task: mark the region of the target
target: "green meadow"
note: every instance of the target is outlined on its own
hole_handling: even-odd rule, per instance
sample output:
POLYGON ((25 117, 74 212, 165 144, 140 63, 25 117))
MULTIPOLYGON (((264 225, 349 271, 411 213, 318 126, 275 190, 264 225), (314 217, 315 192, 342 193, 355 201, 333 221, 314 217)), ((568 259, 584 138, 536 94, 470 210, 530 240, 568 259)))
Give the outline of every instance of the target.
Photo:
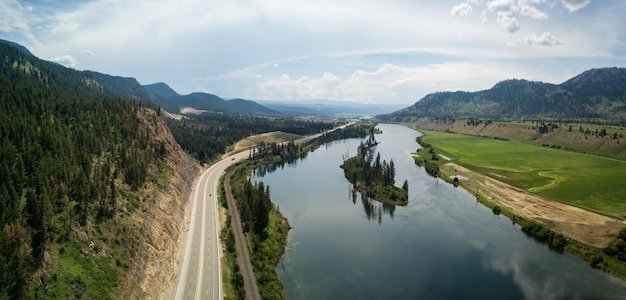
POLYGON ((626 218, 626 162, 619 160, 538 146, 526 143, 500 140, 434 131, 423 131, 425 135, 422 140, 432 145, 441 153, 449 157, 455 162, 470 169, 549 199, 569 204, 619 218, 626 218))

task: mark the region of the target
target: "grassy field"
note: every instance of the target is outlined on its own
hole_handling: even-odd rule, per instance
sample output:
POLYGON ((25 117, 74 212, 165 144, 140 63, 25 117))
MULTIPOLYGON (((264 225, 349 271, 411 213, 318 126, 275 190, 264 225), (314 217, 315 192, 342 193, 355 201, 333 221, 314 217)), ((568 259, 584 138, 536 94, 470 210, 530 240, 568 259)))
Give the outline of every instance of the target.
POLYGON ((450 157, 455 161, 471 169, 549 199, 592 210, 604 214, 621 218, 626 218, 626 162, 619 160, 548 148, 520 142, 506 141, 433 131, 427 131, 423 141, 431 144, 437 148, 440 153, 450 157))

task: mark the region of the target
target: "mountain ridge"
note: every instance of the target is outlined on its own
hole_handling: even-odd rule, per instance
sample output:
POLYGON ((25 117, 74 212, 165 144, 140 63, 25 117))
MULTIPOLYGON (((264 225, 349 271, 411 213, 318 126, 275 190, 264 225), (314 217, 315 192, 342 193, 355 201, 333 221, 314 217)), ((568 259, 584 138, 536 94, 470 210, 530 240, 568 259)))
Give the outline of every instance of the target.
POLYGON ((389 114, 376 116, 381 120, 399 122, 414 121, 423 117, 446 118, 479 118, 499 120, 538 119, 549 119, 572 120, 595 122, 626 123, 626 68, 606 68, 590 69, 560 84, 555 84, 519 79, 511 79, 498 82, 490 89, 474 92, 459 91, 453 92, 439 92, 430 94, 408 107, 389 114))
POLYGON ((282 114, 264 106, 251 100, 239 99, 226 100, 216 95, 200 92, 193 92, 187 95, 181 95, 164 82, 159 82, 152 84, 144 85, 143 87, 149 95, 150 100, 154 103, 160 106, 167 111, 173 113, 179 113, 183 108, 190 107, 199 111, 234 113, 269 116, 279 116, 282 114))
POLYGON ((21 52, 29 56, 33 56, 34 58, 34 55, 25 47, 24 46, 17 43, 2 39, 0 39, 0 43, 6 44, 13 47, 18 49, 21 52))
POLYGON ((35 58, 35 60, 21 59, 24 63, 17 62, 20 68, 28 71, 32 70, 41 74, 62 74, 62 76, 49 76, 42 79, 43 83, 69 87, 78 90, 85 90, 95 96, 102 98, 118 98, 155 104, 170 112, 178 113, 181 107, 191 107, 197 110, 203 111, 271 116, 281 116, 279 112, 272 110, 253 101, 243 99, 235 101, 225 100, 215 95, 199 92, 195 92, 188 95, 180 95, 165 83, 161 82, 149 85, 141 85, 134 77, 124 77, 106 74, 95 71, 87 70, 81 71, 67 68, 57 63, 39 59, 25 47, 17 43, 0 39, 0 44, 4 44, 9 46, 27 57, 35 58), (82 80, 76 80, 79 76, 82 80))

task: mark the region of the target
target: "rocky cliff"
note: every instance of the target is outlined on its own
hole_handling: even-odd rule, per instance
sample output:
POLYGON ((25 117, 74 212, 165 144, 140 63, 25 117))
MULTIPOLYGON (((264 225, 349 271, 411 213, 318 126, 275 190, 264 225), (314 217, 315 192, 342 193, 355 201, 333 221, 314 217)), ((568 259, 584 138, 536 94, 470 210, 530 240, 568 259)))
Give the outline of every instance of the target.
POLYGON ((154 118, 154 112, 146 112, 142 125, 146 126, 150 135, 160 141, 164 141, 167 154, 161 165, 160 176, 165 176, 166 183, 161 190, 157 189, 153 190, 154 204, 146 210, 142 220, 142 232, 131 270, 126 276, 126 280, 122 280, 118 293, 122 298, 138 298, 163 299, 168 297, 175 286, 180 260, 178 255, 185 227, 186 216, 190 208, 188 204, 189 196, 195 177, 199 174, 200 165, 182 150, 161 118, 154 118))

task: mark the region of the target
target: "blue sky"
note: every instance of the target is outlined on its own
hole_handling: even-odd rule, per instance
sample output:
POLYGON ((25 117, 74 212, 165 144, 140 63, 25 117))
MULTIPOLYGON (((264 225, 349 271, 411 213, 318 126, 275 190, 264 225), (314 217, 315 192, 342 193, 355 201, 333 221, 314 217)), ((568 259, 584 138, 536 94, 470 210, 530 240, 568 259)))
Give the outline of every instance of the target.
POLYGON ((24 45, 40 58, 55 61, 78 70, 93 70, 114 75, 133 77, 143 84, 164 81, 181 94, 197 91, 213 93, 226 98, 281 100, 331 99, 370 103, 411 104, 431 92, 457 90, 475 91, 489 88, 499 81, 514 78, 560 83, 590 68, 626 65, 626 0, 392 0, 378 1, 356 0, 331 1, 269 0, 102 0, 80 1, 42 0, 1 0, 0 5, 0 37, 24 45))

